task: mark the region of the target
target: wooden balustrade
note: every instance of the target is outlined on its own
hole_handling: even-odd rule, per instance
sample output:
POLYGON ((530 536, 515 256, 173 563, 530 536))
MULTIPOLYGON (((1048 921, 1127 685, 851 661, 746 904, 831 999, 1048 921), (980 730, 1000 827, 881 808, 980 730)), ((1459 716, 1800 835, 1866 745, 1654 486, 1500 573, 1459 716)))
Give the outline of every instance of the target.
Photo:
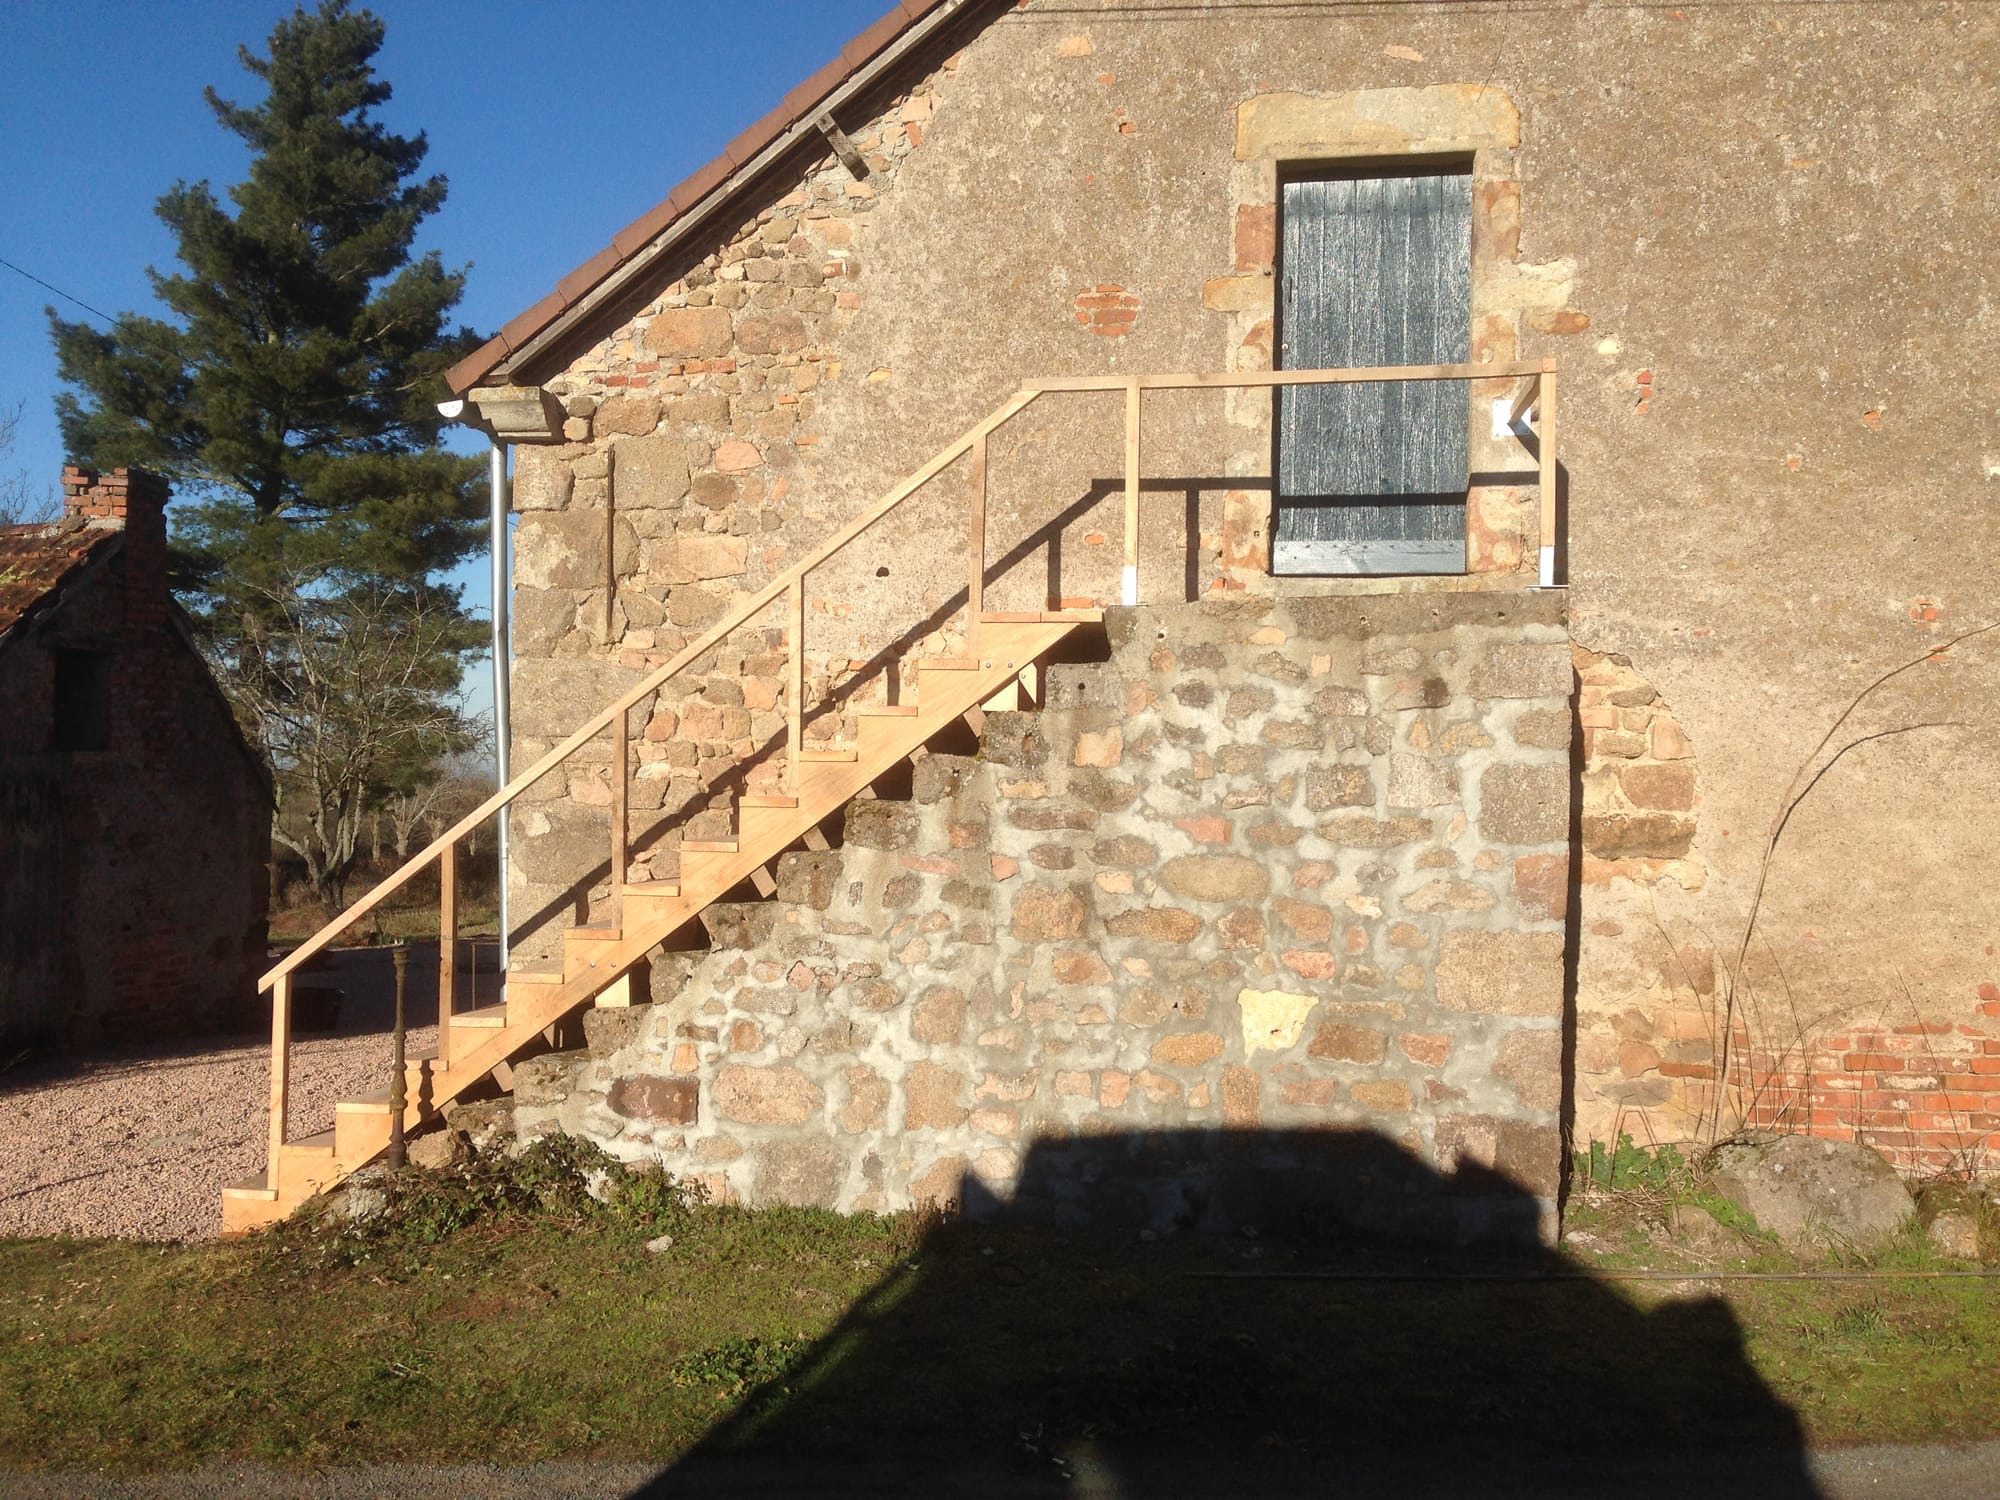
POLYGON ((1556 368, 1553 362, 1182 374, 1081 376, 1027 381, 1003 404, 834 534, 814 552, 784 572, 500 789, 262 976, 259 988, 272 991, 271 1160, 287 1137, 292 975, 298 968, 434 860, 440 865, 439 1055, 446 1057, 456 984, 458 842, 602 732, 610 733, 610 876, 614 900, 619 899, 629 866, 629 711, 782 597, 785 609, 787 790, 797 796, 803 743, 806 577, 963 457, 969 456, 966 655, 978 659, 986 564, 989 437, 1045 394, 1124 392, 1122 604, 1138 605, 1143 396, 1148 391, 1271 388, 1294 385, 1416 381, 1517 379, 1518 385, 1504 404, 1509 425, 1536 411, 1540 504, 1540 585, 1556 585, 1556 368))

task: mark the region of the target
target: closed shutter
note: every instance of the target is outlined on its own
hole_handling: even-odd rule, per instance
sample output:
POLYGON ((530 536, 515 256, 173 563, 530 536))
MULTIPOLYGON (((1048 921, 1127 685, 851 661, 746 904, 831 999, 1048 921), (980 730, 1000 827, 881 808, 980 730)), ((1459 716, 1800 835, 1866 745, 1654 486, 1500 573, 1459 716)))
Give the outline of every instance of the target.
MULTIPOLYGON (((1464 571, 1469 405, 1464 382, 1437 381, 1280 388, 1274 571, 1286 574, 1456 573, 1464 571)), ((1394 177, 1350 177, 1289 182, 1282 188, 1283 238, 1279 309, 1282 368, 1313 368, 1464 363, 1470 355, 1470 171, 1455 170, 1394 177)))

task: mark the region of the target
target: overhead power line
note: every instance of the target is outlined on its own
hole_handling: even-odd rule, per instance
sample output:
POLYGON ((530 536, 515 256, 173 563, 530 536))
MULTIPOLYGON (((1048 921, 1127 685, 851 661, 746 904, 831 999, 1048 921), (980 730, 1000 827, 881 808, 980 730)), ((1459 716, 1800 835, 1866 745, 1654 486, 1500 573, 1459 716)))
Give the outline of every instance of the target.
POLYGON ((10 270, 61 298, 72 303, 108 324, 116 324, 118 319, 0 256, 0 266, 10 270))

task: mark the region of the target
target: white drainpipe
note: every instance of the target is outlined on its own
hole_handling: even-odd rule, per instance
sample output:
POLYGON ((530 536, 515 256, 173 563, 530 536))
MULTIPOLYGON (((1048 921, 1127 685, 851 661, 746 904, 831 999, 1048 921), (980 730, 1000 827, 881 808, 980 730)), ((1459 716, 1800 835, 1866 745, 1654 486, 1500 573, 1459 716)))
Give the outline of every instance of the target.
MULTIPOLYGON (((491 502, 491 534, 490 539, 492 606, 493 703, 498 785, 503 788, 510 782, 510 672, 511 658, 509 620, 510 583, 508 521, 510 506, 507 445, 496 440, 489 453, 489 483, 491 502)), ((506 974, 511 931, 510 920, 509 807, 503 807, 497 816, 499 973, 506 974)))
MULTIPOLYGON (((510 780, 510 670, 508 516, 510 509, 508 486, 508 445, 489 433, 490 532, 493 705, 497 784, 504 788, 510 780)), ((511 929, 509 917, 509 811, 503 807, 497 818, 499 973, 506 973, 511 929)), ((464 421, 468 403, 461 399, 438 404, 437 411, 449 421, 464 421)))

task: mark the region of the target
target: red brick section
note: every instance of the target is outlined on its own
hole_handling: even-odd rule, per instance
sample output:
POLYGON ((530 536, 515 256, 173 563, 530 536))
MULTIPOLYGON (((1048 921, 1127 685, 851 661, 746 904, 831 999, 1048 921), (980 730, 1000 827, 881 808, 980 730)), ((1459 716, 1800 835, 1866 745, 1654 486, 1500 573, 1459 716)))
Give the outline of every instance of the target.
MULTIPOLYGON (((859 73, 891 44, 947 0, 902 0, 846 46, 841 54, 788 93, 776 108, 728 143, 722 153, 677 185, 668 197, 615 236, 612 243, 558 282, 557 289, 503 326, 498 334, 446 372, 452 391, 462 393, 477 385, 509 355, 542 333, 568 310, 646 249, 664 230, 726 186, 767 146, 811 115, 828 95, 859 73)), ((968 11, 1000 0, 969 0, 968 11)))
MULTIPOLYGON (((1817 1038, 1801 1053, 1752 1052, 1748 1060, 1755 1087, 1747 1121, 1754 1127, 1783 1129, 1863 1141, 1904 1171, 1986 1170, 2000 1151, 2000 1025, 1921 1023, 1887 1029, 1858 1028, 1817 1038)), ((2000 1022, 2000 985, 1980 984, 1978 1014, 1990 1022, 2000 1022)))
POLYGON ((1134 330, 1143 299, 1138 294, 1116 284, 1102 284, 1090 287, 1077 295, 1073 303, 1076 321, 1092 333, 1102 337, 1121 337, 1134 330))
POLYGON ((162 626, 167 619, 166 526, 164 514, 170 491, 166 479, 143 469, 118 468, 107 472, 71 466, 62 472, 65 514, 69 518, 121 522, 124 528, 125 628, 128 636, 141 636, 162 626))

